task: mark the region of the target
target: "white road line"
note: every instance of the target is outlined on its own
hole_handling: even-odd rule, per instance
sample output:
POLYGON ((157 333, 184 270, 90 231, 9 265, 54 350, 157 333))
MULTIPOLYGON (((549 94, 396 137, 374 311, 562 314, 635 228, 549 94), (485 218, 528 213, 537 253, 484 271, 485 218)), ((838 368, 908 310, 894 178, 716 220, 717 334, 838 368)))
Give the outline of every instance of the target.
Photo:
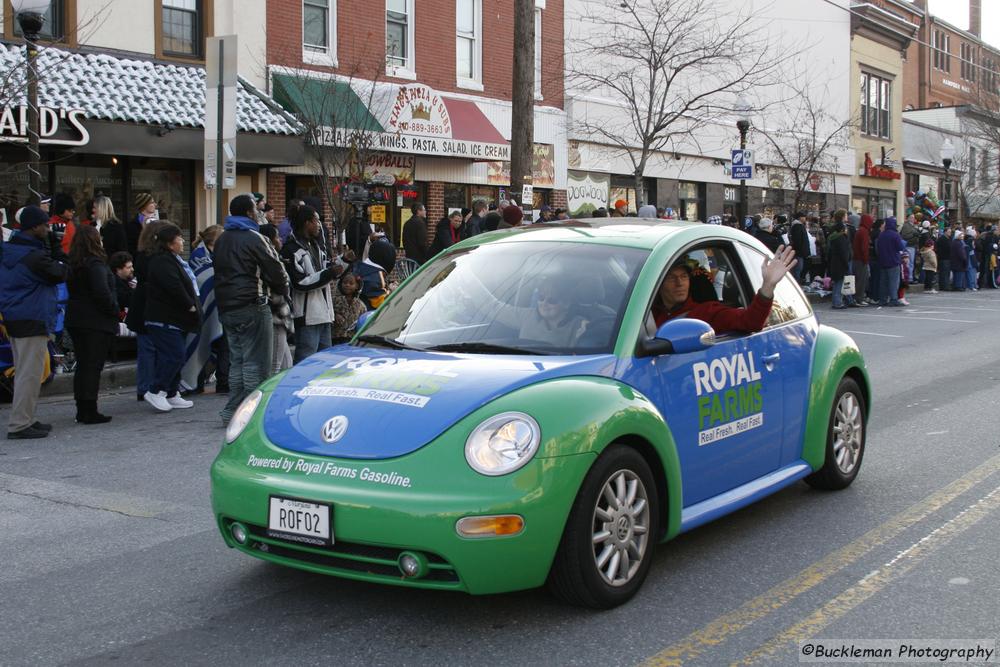
POLYGON ((955 306, 949 304, 947 307, 951 310, 956 310, 979 311, 996 312, 1000 312, 1000 308, 971 308, 967 307, 955 306))
POLYGON ((886 315, 867 313, 864 317, 877 317, 893 319, 919 320, 930 321, 936 321, 956 323, 963 323, 978 324, 978 321, 972 321, 955 319, 935 318, 922 317, 899 315, 886 315))
POLYGON ((856 331, 841 329, 846 333, 866 335, 895 338, 903 338, 903 336, 897 335, 877 333, 872 332, 856 331))

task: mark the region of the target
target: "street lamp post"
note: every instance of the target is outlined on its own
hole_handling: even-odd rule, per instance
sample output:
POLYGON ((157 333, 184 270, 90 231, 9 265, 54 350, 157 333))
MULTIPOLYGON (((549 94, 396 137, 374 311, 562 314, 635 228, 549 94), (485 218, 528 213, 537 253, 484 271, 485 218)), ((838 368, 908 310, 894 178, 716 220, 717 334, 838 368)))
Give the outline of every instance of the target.
POLYGON ((940 152, 940 156, 945 172, 944 181, 942 189, 942 202, 945 208, 945 215, 948 216, 949 206, 948 199, 949 189, 949 173, 955 153, 955 148, 950 139, 946 138, 941 147, 940 152))
MULTIPOLYGON (((740 96, 737 101, 736 106, 736 110, 739 117, 736 125, 740 134, 740 148, 743 152, 746 148, 746 144, 747 134, 750 127, 750 121, 748 117, 751 110, 750 105, 744 97, 740 96)), ((740 179, 740 218, 738 224, 740 229, 744 228, 744 223, 748 213, 747 204, 747 200, 746 179, 740 179)))
POLYGON ((37 205, 41 200, 40 156, 39 139, 40 130, 39 123, 37 60, 38 51, 37 40, 44 25, 45 15, 51 4, 51 0, 12 0, 12 8, 26 43, 27 130, 29 159, 28 164, 29 179, 28 186, 31 198, 37 205))

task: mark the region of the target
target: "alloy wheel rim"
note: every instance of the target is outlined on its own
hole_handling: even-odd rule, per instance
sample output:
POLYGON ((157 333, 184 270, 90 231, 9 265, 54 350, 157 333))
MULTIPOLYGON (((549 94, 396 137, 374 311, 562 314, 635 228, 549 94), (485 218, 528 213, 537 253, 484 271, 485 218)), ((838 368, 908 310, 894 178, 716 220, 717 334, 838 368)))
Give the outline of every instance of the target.
POLYGON ((642 563, 648 549, 650 512, 647 490, 641 479, 632 470, 618 470, 607 479, 596 501, 592 523, 592 540, 595 565, 605 583, 617 587, 625 585, 634 578, 642 563))
POLYGON ((853 393, 848 392, 842 395, 836 407, 832 432, 833 442, 833 452, 836 463, 840 472, 846 475, 851 473, 857 466, 861 451, 863 434, 863 426, 860 403, 853 393))

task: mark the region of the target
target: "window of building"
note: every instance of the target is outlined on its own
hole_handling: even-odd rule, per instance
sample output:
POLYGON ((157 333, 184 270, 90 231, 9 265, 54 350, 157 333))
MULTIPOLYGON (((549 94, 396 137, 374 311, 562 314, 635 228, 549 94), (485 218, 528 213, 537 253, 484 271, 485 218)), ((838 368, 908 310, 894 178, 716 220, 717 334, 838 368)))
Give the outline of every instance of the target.
POLYGON ((891 138, 890 106, 891 102, 891 81, 869 73, 863 72, 861 76, 861 129, 863 133, 873 136, 887 139, 891 138))
POLYGON ((456 0, 456 74, 459 85, 466 87, 482 87, 475 85, 482 81, 481 70, 481 10, 482 0, 456 0))
MULTIPOLYGON (((51 4, 44 15, 44 23, 42 29, 39 34, 41 39, 46 40, 59 41, 65 38, 65 0, 52 0, 51 4)), ((19 25, 16 19, 12 21, 13 27, 13 34, 18 37, 23 36, 19 25)))
POLYGON ((940 70, 950 72, 950 36, 945 32, 937 29, 934 33, 934 67, 940 70))
POLYGON ((201 8, 201 0, 162 0, 162 49, 165 54, 187 56, 200 56, 202 49, 201 8))
POLYGON ((414 41, 413 37, 414 25, 414 0, 386 0, 386 59, 390 75, 397 76, 406 76, 411 79, 414 75, 414 41))
POLYGON ((980 164, 980 177, 979 184, 981 188, 987 188, 991 183, 990 153, 989 149, 983 149, 980 164))
POLYGON ((977 157, 977 150, 975 146, 970 146, 969 151, 969 156, 968 171, 969 183, 973 186, 975 186, 977 179, 977 168, 978 164, 977 157))
POLYGON ((303 0, 302 7, 302 18, 303 22, 302 35, 304 60, 311 62, 318 61, 336 66, 336 0, 303 0))
POLYGON ((961 46, 961 76, 964 80, 971 81, 976 81, 976 68, 974 54, 974 46, 963 42, 961 46))
POLYGON ((982 84, 988 93, 993 93, 997 91, 997 76, 996 72, 997 68, 996 62, 990 58, 984 58, 982 62, 983 72, 981 79, 982 84))

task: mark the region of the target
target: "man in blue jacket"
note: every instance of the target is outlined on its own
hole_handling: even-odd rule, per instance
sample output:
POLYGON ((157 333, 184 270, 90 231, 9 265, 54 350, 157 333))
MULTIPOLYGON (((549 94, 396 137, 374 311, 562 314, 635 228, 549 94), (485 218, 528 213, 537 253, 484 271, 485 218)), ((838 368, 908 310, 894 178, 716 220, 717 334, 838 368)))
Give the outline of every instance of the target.
POLYGON ((2 248, 0 263, 0 312, 11 343, 16 374, 11 415, 7 435, 7 439, 33 439, 46 437, 51 430, 50 425, 36 421, 35 412, 48 351, 49 335, 54 329, 57 312, 57 286, 67 279, 67 266, 60 250, 45 243, 49 233, 48 216, 40 207, 28 206, 21 213, 20 228, 2 248))
POLYGON ((885 223, 885 228, 878 236, 876 240, 876 248, 878 263, 882 276, 879 282, 881 290, 879 305, 895 307, 905 305, 899 301, 898 292, 900 283, 901 261, 901 253, 906 253, 906 244, 897 230, 897 222, 895 217, 887 217, 885 223))

